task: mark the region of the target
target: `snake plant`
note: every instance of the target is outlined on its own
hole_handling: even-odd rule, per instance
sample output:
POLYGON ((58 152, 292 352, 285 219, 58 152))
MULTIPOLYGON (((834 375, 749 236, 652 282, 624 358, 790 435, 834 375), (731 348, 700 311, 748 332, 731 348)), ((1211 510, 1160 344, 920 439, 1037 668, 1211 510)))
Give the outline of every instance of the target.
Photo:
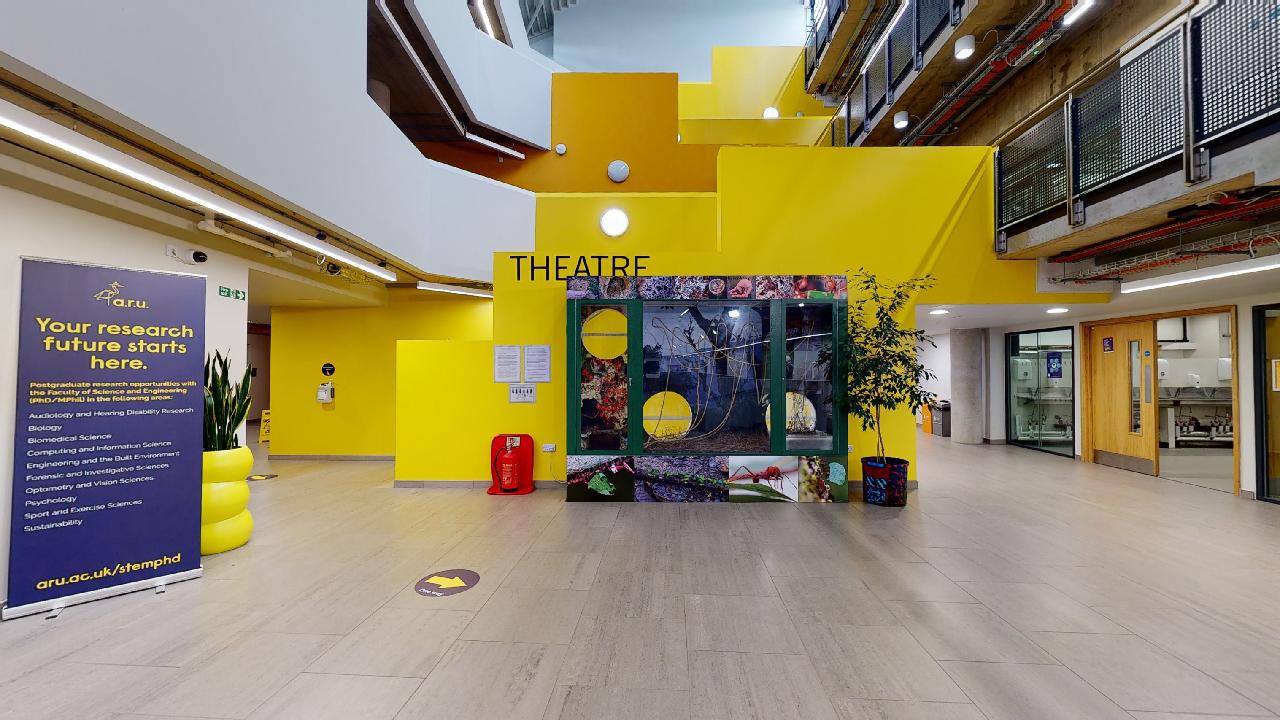
POLYGON ((251 368, 247 366, 241 383, 232 383, 230 373, 230 358, 216 351, 213 356, 206 359, 204 370, 204 425, 203 444, 205 452, 235 449, 239 447, 239 440, 236 432, 247 416, 250 402, 251 368))

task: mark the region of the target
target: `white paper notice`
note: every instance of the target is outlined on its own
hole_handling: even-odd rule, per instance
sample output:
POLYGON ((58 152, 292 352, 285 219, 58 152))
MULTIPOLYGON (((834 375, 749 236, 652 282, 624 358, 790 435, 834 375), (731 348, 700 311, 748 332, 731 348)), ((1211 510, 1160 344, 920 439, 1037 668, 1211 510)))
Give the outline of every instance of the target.
POLYGON ((524 383, 551 383, 551 354, 550 345, 524 345, 524 383))
POLYGON ((519 383, 521 378, 521 345, 494 345, 494 383, 519 383))

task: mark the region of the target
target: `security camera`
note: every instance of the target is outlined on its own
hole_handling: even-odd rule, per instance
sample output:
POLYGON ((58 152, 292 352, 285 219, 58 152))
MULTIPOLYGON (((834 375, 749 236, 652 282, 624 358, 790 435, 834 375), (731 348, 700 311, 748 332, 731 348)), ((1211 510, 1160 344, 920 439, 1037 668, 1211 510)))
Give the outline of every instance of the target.
POLYGON ((204 251, 191 248, 181 248, 170 245, 167 251, 169 256, 184 264, 195 265, 206 263, 208 260, 208 254, 204 251))
POLYGON ((341 274, 342 270, 341 266, 337 264, 331 262, 326 264, 325 269, 328 274, 332 276, 336 276, 341 274))

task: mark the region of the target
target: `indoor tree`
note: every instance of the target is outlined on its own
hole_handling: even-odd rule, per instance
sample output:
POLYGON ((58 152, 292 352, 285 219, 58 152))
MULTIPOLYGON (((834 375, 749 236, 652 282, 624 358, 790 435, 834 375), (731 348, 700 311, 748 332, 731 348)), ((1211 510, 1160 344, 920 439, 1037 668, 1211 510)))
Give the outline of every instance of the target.
POLYGON ((923 387, 924 382, 937 377, 920 363, 919 352, 926 345, 935 346, 933 339, 922 330, 904 326, 899 317, 918 293, 934 285, 931 274, 894 283, 882 282, 873 274, 862 268, 849 285, 859 293, 850 308, 845 345, 847 383, 844 403, 848 412, 858 418, 864 430, 874 430, 877 438, 876 457, 881 464, 889 463, 881 423, 883 413, 904 407, 915 413, 935 396, 923 387))

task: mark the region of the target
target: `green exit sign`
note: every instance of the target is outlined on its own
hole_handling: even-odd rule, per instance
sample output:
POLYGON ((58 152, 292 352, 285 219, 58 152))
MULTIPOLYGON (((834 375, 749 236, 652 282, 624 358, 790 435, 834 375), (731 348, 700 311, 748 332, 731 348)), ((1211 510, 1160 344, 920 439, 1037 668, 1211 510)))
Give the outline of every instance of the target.
POLYGON ((247 293, 242 290, 234 289, 223 286, 219 286, 219 293, 220 296, 243 301, 247 299, 247 293))

